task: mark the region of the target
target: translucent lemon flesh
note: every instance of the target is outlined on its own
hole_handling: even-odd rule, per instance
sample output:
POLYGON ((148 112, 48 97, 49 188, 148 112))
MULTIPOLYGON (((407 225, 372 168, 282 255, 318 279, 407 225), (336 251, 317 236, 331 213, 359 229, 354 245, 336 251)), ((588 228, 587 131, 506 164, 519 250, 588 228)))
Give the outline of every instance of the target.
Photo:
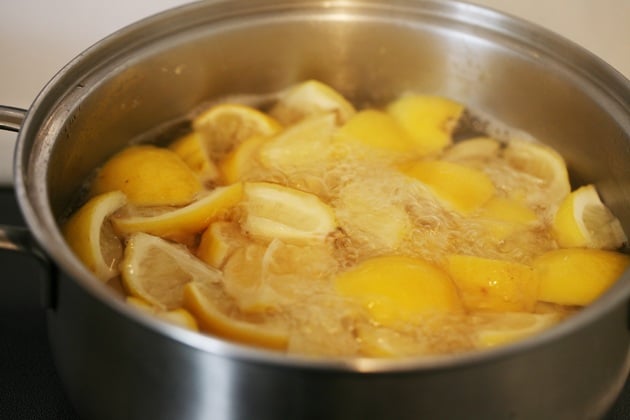
POLYGON ((562 201, 555 215, 553 222, 553 231, 560 247, 581 247, 605 249, 617 249, 627 242, 627 238, 619 221, 601 201, 594 185, 586 185, 575 190, 562 201))
POLYGON ((498 314, 485 314, 476 316, 483 318, 485 322, 476 329, 476 342, 482 348, 490 348, 515 342, 531 336, 544 330, 556 324, 560 320, 558 314, 541 314, 522 312, 506 312, 498 314))
POLYGON ((540 286, 538 297, 541 301, 567 305, 576 305, 581 306, 588 305, 604 293, 622 274, 630 264, 630 256, 620 253, 602 250, 572 248, 549 251, 537 258, 533 263, 540 281, 540 286))
POLYGON ((191 254, 185 246, 172 243, 158 237, 143 233, 135 233, 128 240, 121 266, 122 284, 130 295, 143 299, 152 305, 165 310, 172 310, 181 307, 183 302, 183 286, 190 282, 220 282, 221 272, 205 264, 191 254))
POLYGON ((551 148, 543 144, 530 141, 520 140, 510 140, 504 151, 504 158, 514 167, 519 170, 529 174, 538 180, 545 192, 545 198, 543 201, 549 203, 556 203, 562 200, 571 190, 568 173, 565 161, 560 154, 551 148))
POLYGON ((221 312, 212 301, 203 293, 203 286, 193 283, 189 283, 184 288, 184 306, 197 317, 200 325, 203 329, 209 332, 236 342, 277 350, 282 350, 286 349, 288 342, 288 336, 287 332, 264 325, 237 320, 221 312))
POLYGON ((93 195, 111 191, 123 191, 130 203, 139 206, 175 206, 189 204, 202 189, 200 181, 195 174, 178 155, 168 149, 145 145, 128 147, 108 160, 98 172, 91 189, 93 195))
POLYGON ((337 228, 337 224, 333 210, 315 195, 276 184, 261 182, 261 183, 244 183, 244 205, 246 216, 242 225, 244 230, 254 236, 269 239, 277 238, 283 240, 301 242, 313 240, 322 240, 337 228))
POLYGON ((210 108, 199 115, 193 121, 194 130, 201 136, 206 151, 212 159, 220 160, 237 145, 253 136, 269 136, 280 131, 283 127, 274 118, 254 108, 238 104, 220 104, 210 108))
POLYGON ((384 256, 367 260, 351 269, 336 276, 334 283, 336 290, 341 294, 357 300, 368 310, 375 321, 382 324, 389 325, 401 322, 418 322, 423 315, 439 313, 460 312, 462 308, 460 299, 456 289, 446 273, 437 267, 423 260, 399 256, 384 256))
POLYGON ((119 272, 118 263, 122 256, 123 248, 120 240, 116 237, 109 221, 111 215, 126 204, 127 200, 123 192, 116 191, 99 195, 91 199, 78 210, 72 216, 65 224, 63 228, 63 234, 71 248, 79 258, 99 279, 106 281, 116 276, 119 272))
POLYGON ((302 119, 321 114, 332 113, 336 115, 336 120, 340 123, 347 121, 355 112, 353 105, 349 102, 338 92, 331 87, 325 84, 315 80, 308 80, 290 88, 280 96, 275 106, 270 110, 270 114, 286 125, 293 124, 302 119))
POLYGON ((336 128, 335 117, 331 112, 314 116, 303 120, 288 128, 271 139, 261 146, 259 154, 261 162, 268 168, 277 168, 283 170, 289 170, 293 168, 303 168, 312 166, 313 162, 325 162, 332 153, 331 136, 336 128))

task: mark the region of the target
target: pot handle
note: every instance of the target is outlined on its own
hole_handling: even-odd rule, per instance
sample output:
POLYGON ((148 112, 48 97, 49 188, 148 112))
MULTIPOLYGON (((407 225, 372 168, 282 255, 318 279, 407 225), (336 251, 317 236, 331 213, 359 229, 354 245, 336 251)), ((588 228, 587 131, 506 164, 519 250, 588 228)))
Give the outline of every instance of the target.
MULTIPOLYGON (((27 110, 19 108, 0 105, 0 135, 2 134, 1 131, 5 130, 11 132, 19 132, 27 115, 27 110)), ((14 136, 9 136, 10 142, 4 142, 6 136, 0 136, 0 140, 2 140, 0 158, 0 187, 10 187, 12 183, 12 178, 11 174, 13 166, 12 154, 11 152, 14 141, 14 136)))
POLYGON ((39 264, 42 271, 48 278, 45 279, 42 292, 42 302, 44 306, 51 309, 55 307, 55 297, 53 291, 57 289, 53 285, 53 281, 56 277, 54 273, 55 266, 53 265, 48 257, 38 245, 27 228, 15 226, 0 225, 0 250, 25 253, 33 257, 39 264))
POLYGON ((0 105, 0 129, 9 131, 18 132, 26 116, 27 110, 19 108, 7 106, 0 105))
MULTIPOLYGON (((46 255, 37 244, 30 232, 27 228, 15 226, 0 225, 0 250, 4 250, 28 254, 36 260, 49 278, 44 283, 42 299, 45 306, 50 308, 54 307, 53 287, 52 286, 54 266, 46 255)), ((16 132, 19 131, 26 116, 27 110, 14 107, 0 105, 0 129, 16 132)))

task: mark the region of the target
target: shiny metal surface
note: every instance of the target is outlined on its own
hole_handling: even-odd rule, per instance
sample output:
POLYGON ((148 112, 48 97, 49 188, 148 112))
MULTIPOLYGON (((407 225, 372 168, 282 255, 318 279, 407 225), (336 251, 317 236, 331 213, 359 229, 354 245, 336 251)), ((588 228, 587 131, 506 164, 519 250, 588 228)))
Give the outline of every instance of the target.
POLYGON ((93 168, 139 135, 180 119, 200 104, 233 93, 265 94, 306 78, 320 78, 358 103, 380 104, 408 90, 445 95, 548 143, 565 155, 575 182, 593 181, 626 230, 630 231, 630 91, 629 81, 599 60, 565 40, 523 22, 468 4, 442 1, 281 1, 218 1, 197 3, 157 16, 120 31, 75 59, 51 81, 34 103, 19 133, 16 163, 16 191, 27 222, 39 242, 64 273, 58 278, 57 305, 49 315, 50 336, 60 373, 79 414, 87 418, 241 419, 308 418, 397 418, 572 419, 601 417, 619 392, 629 369, 628 303, 630 279, 627 273, 603 298, 561 326, 522 343, 487 352, 419 360, 315 360, 250 349, 168 326, 130 310, 82 267, 63 242, 57 225, 93 168))
POLYGON ((22 109, 13 107, 5 106, 0 105, 0 129, 17 132, 19 130, 24 119, 27 111, 22 109))

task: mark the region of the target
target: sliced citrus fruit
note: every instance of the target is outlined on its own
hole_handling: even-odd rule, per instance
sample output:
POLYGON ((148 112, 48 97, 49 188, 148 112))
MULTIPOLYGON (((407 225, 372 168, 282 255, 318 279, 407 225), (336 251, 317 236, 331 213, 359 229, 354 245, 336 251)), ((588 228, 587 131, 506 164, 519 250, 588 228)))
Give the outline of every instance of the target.
POLYGON ((562 247, 581 247, 605 249, 616 249, 622 246, 627 240, 620 222, 602 202, 594 185, 587 185, 577 189, 569 194, 561 203, 555 215, 553 223, 553 230, 558 244, 562 247))
POLYGON ((273 312, 278 310, 283 299, 268 283, 268 278, 265 268, 265 256, 267 252, 267 247, 257 244, 250 245, 236 249, 226 262, 223 270, 224 274, 224 287, 227 294, 234 298, 239 309, 247 313, 258 313, 273 312))
POLYGON ((385 325, 391 325, 403 322, 419 322, 423 315, 439 313, 461 312, 462 306, 456 287, 446 273, 438 267, 423 260, 400 256, 384 256, 369 259, 350 269, 337 275, 334 279, 334 286, 338 293, 356 300, 368 310, 375 322, 385 325))
POLYGON ((540 280, 539 299, 545 302, 550 302, 565 305, 574 305, 583 306, 589 304, 606 291, 622 274, 630 264, 630 256, 612 251, 591 249, 571 248, 552 250, 535 259, 533 265, 540 280))
POLYGON ((327 161, 331 153, 331 138, 336 127, 334 114, 328 113, 307 118, 291 126, 268 141, 262 146, 259 153, 261 162, 268 168, 276 168, 280 169, 309 167, 313 162, 327 161))
POLYGON ((375 110, 364 110, 357 113, 348 120, 335 134, 335 139, 340 141, 352 143, 383 151, 398 152, 406 152, 412 150, 414 146, 409 136, 406 132, 391 115, 381 111, 375 110))
POLYGON ((471 160, 482 160, 497 157, 501 147, 501 143, 495 139, 487 137, 477 137, 456 142, 450 147, 445 150, 442 158, 450 161, 459 162, 465 162, 471 160))
POLYGON ((521 224, 526 224, 534 222, 538 220, 537 214, 526 205, 519 201, 513 199, 501 197, 493 197, 482 206, 479 210, 479 216, 490 219, 521 224))
POLYGON ((477 345, 481 348, 489 348, 514 342, 524 339, 538 333, 555 325, 560 321, 560 315, 553 313, 541 314, 522 312, 507 312, 503 313, 488 313, 476 315, 477 318, 482 318, 483 322, 475 328, 475 336, 477 345))
POLYGON ((247 174, 256 164, 256 160, 259 149, 264 142, 268 140, 265 136, 252 136, 239 144, 222 159, 219 164, 220 171, 223 182, 230 184, 245 180, 247 174))
POLYGON ((222 160, 226 154, 243 141, 253 136, 270 136, 280 131, 282 127, 274 118, 254 108, 238 104, 220 104, 210 108, 199 115, 193 121, 193 127, 202 137, 206 151, 213 160, 222 160))
POLYGON ((359 341, 361 354, 370 357, 398 357, 416 355, 421 354, 426 351, 426 345, 423 341, 390 328, 359 325, 356 330, 357 340, 359 341))
POLYGON ((463 111, 464 107, 460 104, 445 97, 421 95, 409 95, 400 98, 388 105, 387 110, 409 134, 415 145, 416 151, 424 155, 440 151, 452 142, 451 135, 463 111))
POLYGON ((538 221, 538 215, 524 203, 514 199, 494 196, 476 211, 475 215, 483 221, 486 227, 493 237, 500 241, 529 227, 538 221))
POLYGON ((79 258, 99 279, 106 281, 119 274, 118 263, 122 257, 123 249, 120 239, 116 236, 109 220, 110 216, 117 210, 124 206, 127 201, 123 192, 114 191, 93 197, 78 210, 71 217, 63 226, 63 233, 68 244, 79 258))
POLYGON ((557 202, 563 199, 570 191, 570 186, 567 168, 564 160, 560 154, 553 149, 543 144, 531 141, 519 140, 512 140, 507 143, 503 156, 511 166, 536 178, 546 193, 546 199, 550 202, 557 202))
POLYGON ((392 198, 383 191, 380 195, 375 188, 366 188, 365 179, 359 182, 349 182, 340 189, 338 200, 334 201, 335 213, 345 232, 351 237, 360 238, 370 246, 376 249, 392 251, 397 249, 406 237, 412 225, 409 215, 403 206, 388 199, 392 198))
POLYGON ((241 234, 239 225, 235 223, 226 221, 218 221, 211 224, 202 235, 200 241, 196 254, 201 260, 217 268, 221 268, 235 249, 244 245, 245 241, 241 234))
POLYGON ((183 288, 186 283, 193 282, 218 282, 221 278, 221 273, 193 256, 185 247, 145 233, 135 233, 128 239, 121 265, 122 284, 130 295, 140 298, 161 309, 170 310, 181 307, 183 300, 183 288))
POLYGON ((155 215, 143 216, 121 216, 112 218, 112 222, 117 232, 126 235, 136 232, 143 232, 171 239, 178 239, 202 231, 213 221, 221 217, 221 215, 239 202, 243 195, 243 188, 241 182, 227 186, 218 187, 196 201, 186 206, 173 210, 169 210, 155 215))
POLYGON ((266 325, 263 323, 256 323, 235 319, 221 312, 213 302, 203 291, 203 286, 195 283, 188 283, 184 288, 184 306, 197 317, 201 327, 208 332, 227 339, 237 342, 277 350, 285 350, 288 344, 288 332, 275 327, 266 325))
POLYGON ((315 195, 291 188, 271 183, 257 182, 244 184, 244 199, 245 219, 242 224, 242 228, 253 236, 270 240, 276 238, 283 240, 297 242, 306 242, 314 240, 322 240, 338 227, 333 209, 315 195))
POLYGON ((460 212, 468 213, 486 203, 495 193, 495 188, 489 177, 481 171, 451 162, 435 160, 420 161, 403 168, 403 172, 407 175, 418 180, 427 185, 438 198, 460 212))
POLYGON ((126 297, 126 302, 132 306, 151 315, 153 315, 172 324, 180 326, 194 331, 198 331, 198 327, 196 319, 185 309, 179 308, 168 311, 160 310, 142 299, 132 296, 126 297))
POLYGON ((529 312, 533 310, 538 297, 538 280, 532 267, 515 262, 464 255, 452 255, 447 258, 447 270, 460 291, 464 303, 469 310, 510 311, 520 311, 529 312))
POLYGON ((351 103, 346 100, 342 95, 331 87, 321 82, 314 80, 309 80, 294 86, 283 92, 275 106, 271 109, 270 114, 287 126, 307 117, 324 113, 334 113, 338 122, 343 123, 346 121, 354 114, 355 110, 351 103))
POLYGON ((215 182, 219 176, 219 171, 215 164, 206 153, 201 136, 198 132, 194 131, 175 140, 169 145, 169 149, 176 153, 199 177, 203 183, 208 183, 215 182))
POLYGON ((141 145, 128 147, 111 158, 101 167, 92 185, 92 194, 97 195, 106 192, 119 190, 124 193, 131 204, 142 206, 173 206, 189 204, 201 190, 202 186, 196 175, 177 154, 170 150, 148 145, 141 145))

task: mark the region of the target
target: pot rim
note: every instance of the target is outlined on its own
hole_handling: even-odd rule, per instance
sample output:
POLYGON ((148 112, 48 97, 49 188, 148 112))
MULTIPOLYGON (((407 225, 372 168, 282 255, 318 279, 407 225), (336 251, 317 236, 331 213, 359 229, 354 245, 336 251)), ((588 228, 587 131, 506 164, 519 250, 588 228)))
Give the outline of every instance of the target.
MULTIPOLYGON (((185 30, 183 25, 194 26, 201 17, 184 24, 184 17, 208 16, 206 9, 216 11, 211 19, 206 18, 205 22, 240 17, 242 13, 254 14, 282 10, 298 10, 302 8, 335 10, 344 13, 381 10, 395 8, 404 11, 428 13, 440 18, 457 19, 518 39, 533 35, 530 44, 550 59, 589 82, 589 87, 598 89, 616 102, 626 115, 630 115, 630 81, 603 61, 581 47, 550 31, 521 19, 489 8, 454 0, 394 0, 385 4, 376 0, 345 0, 324 2, 311 0, 282 0, 274 2, 238 0, 211 0, 183 5, 146 18, 115 32, 93 45, 62 68, 39 93, 29 109, 17 139, 14 162, 15 189, 17 198, 27 224, 38 242, 55 263, 87 292, 114 311, 121 313, 127 318, 159 334, 191 347, 219 356, 280 367, 342 371, 350 373, 407 373, 451 369, 490 362, 514 356, 572 334, 630 300, 630 269, 606 293, 593 303, 557 326, 524 340, 496 348, 459 354, 410 358, 384 359, 347 357, 343 358, 320 358, 276 352, 231 342, 171 325, 134 309, 112 294, 108 287, 93 276, 76 258, 64 241, 51 210, 46 186, 47 172, 45 167, 34 168, 32 173, 27 171, 33 165, 32 146, 41 129, 38 118, 64 103, 56 97, 56 90, 67 78, 93 56, 105 50, 111 51, 122 46, 150 42, 176 30, 185 30), (167 26, 176 18, 180 25, 167 26), (149 29, 159 29, 152 34, 149 29)), ((50 144, 35 151, 45 154, 53 149, 50 144)), ((630 134, 630 118, 625 118, 624 129, 630 134)))

